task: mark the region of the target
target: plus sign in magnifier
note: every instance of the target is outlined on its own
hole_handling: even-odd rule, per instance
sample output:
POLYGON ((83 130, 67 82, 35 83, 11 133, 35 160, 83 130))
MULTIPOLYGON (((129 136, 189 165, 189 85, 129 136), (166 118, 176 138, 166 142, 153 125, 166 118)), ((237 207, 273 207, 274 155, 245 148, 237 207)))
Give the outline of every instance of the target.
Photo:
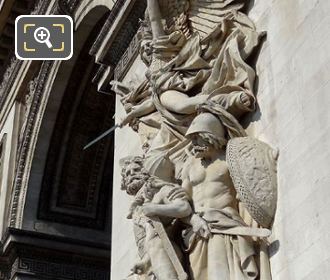
POLYGON ((48 29, 44 27, 40 27, 35 30, 34 35, 35 40, 39 43, 45 43, 50 50, 53 46, 49 39, 50 39, 50 33, 48 29))
POLYGON ((15 23, 15 53, 17 58, 23 60, 67 60, 71 58, 73 54, 73 21, 70 16, 62 15, 21 15, 16 18, 15 23))

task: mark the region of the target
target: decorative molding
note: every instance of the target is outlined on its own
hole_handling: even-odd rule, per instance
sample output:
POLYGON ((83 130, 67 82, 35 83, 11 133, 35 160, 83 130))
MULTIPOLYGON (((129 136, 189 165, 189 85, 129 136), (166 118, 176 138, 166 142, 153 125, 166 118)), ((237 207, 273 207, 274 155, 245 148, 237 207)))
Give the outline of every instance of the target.
MULTIPOLYGON (((54 6, 52 10, 53 15, 54 14, 63 14, 72 15, 74 11, 80 3, 83 0, 58 0, 54 6)), ((45 14, 48 8, 51 1, 52 0, 39 0, 35 6, 34 11, 33 9, 32 14, 40 15, 41 14, 45 14)))
POLYGON ((131 43, 138 30, 140 26, 140 21, 144 16, 145 11, 146 7, 146 1, 136 1, 127 17, 123 26, 118 26, 121 30, 125 30, 125 32, 118 32, 118 33, 111 44, 111 48, 109 50, 105 55, 101 62, 110 66, 115 67, 122 57, 131 43))
POLYGON ((11 61, 4 74, 0 86, 0 108, 3 108, 5 102, 9 92, 12 88, 17 77, 19 71, 24 61, 16 59, 16 57, 12 56, 11 61))
POLYGON ((126 74, 132 63, 137 56, 139 52, 140 42, 139 33, 136 33, 127 49, 118 62, 114 71, 114 79, 118 81, 122 79, 125 74, 126 74))
POLYGON ((31 13, 31 14, 36 15, 40 15, 45 14, 48 8, 49 8, 49 3, 50 5, 51 0, 39 0, 36 4, 32 12, 31 13))
POLYGON ((84 266, 71 265, 63 263, 59 263, 46 261, 38 259, 34 259, 26 257, 16 259, 15 263, 11 272, 12 275, 16 273, 24 274, 29 275, 33 274, 35 278, 43 279, 40 277, 46 277, 51 279, 80 280, 109 280, 109 272, 104 270, 95 269, 84 266))
MULTIPOLYGON (((60 64, 56 62, 45 61, 42 65, 36 82, 37 85, 34 93, 32 102, 25 129, 23 135, 18 156, 16 174, 13 189, 12 202, 10 212, 10 226, 14 227, 22 224, 23 206, 26 193, 25 192, 28 183, 29 171, 33 159, 32 155, 34 147, 33 146, 37 140, 36 132, 37 134, 42 118, 39 112, 41 106, 45 108, 47 101, 47 96, 45 85, 49 79, 54 79, 55 75, 50 76, 51 72, 56 71, 56 67, 60 64)), ((71 1, 67 2, 71 10, 76 8, 80 1, 71 1)), ((41 12, 43 8, 42 0, 35 9, 41 12)), ((68 223, 72 224, 73 219, 69 219, 68 223)), ((87 47, 87 54, 89 50, 87 47)), ((98 228, 101 227, 99 223, 98 228)), ((76 221, 77 217, 75 217, 76 221)))
MULTIPOLYGON (((117 63, 121 63, 117 70, 118 75, 122 74, 123 66, 124 61, 129 61, 136 55, 136 51, 138 48, 138 41, 137 32, 140 26, 139 22, 144 16, 146 5, 146 1, 130 1, 127 5, 126 1, 118 0, 114 6, 109 16, 100 33, 89 52, 92 55, 97 55, 101 48, 106 43, 104 51, 102 48, 102 53, 100 57, 98 57, 99 63, 109 66, 113 69, 117 67, 117 63), (125 20, 118 21, 118 17, 119 15, 123 16, 125 20), (126 32, 122 32, 123 28, 126 32), (113 34, 109 37, 109 33, 113 34)), ((111 71, 110 75, 112 75, 111 71)))
POLYGON ((117 0, 114 5, 111 11, 109 16, 106 21, 100 32, 91 49, 90 50, 89 54, 91 55, 95 55, 101 46, 105 38, 114 22, 118 15, 126 0, 117 0))
POLYGON ((35 91, 28 118, 21 146, 20 152, 18 156, 18 162, 16 174, 14 182, 13 191, 12 203, 10 213, 10 226, 15 228, 17 221, 17 217, 20 205, 20 196, 22 188, 23 182, 23 178, 27 165, 27 161, 31 142, 32 134, 36 125, 37 119, 37 114, 39 110, 44 91, 45 85, 49 77, 53 63, 52 61, 45 61, 42 65, 38 77, 38 82, 35 91))
POLYGON ((110 276, 109 273, 109 249, 106 245, 98 244, 93 244, 69 239, 62 237, 57 237, 28 231, 13 229, 9 229, 2 243, 0 243, 0 280, 11 280, 18 273, 23 276, 29 276, 33 275, 34 279, 74 280, 82 279, 87 280, 108 280, 110 276))
MULTIPOLYGON (((11 90, 18 75, 18 72, 23 64, 22 60, 17 59, 13 52, 12 54, 11 52, 11 57, 8 64, 6 69, 3 74, 0 86, 0 108, 2 108, 8 95, 10 90, 11 90)), ((31 12, 32 15, 37 15, 44 14, 49 6, 51 0, 39 0, 35 5, 32 11, 31 12)))
POLYGON ((44 249, 37 246, 28 246, 20 244, 12 244, 8 257, 2 257, 0 265, 0 280, 9 280, 14 279, 13 277, 18 274, 22 276, 32 276, 36 279, 73 280, 106 280, 110 279, 109 264, 109 258, 100 258, 81 255, 64 253, 58 250, 44 249))

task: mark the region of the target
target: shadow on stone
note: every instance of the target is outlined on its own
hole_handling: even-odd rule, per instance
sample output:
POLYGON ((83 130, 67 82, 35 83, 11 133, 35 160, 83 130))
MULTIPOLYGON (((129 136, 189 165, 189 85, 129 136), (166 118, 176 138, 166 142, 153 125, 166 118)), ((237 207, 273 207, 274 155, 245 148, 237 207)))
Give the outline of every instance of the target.
POLYGON ((255 0, 250 0, 252 1, 248 1, 248 2, 244 8, 244 12, 247 14, 249 14, 250 10, 254 7, 255 3, 255 0))
POLYGON ((268 249, 269 255, 270 258, 277 254, 279 250, 280 246, 280 241, 278 240, 273 241, 271 244, 270 244, 268 249))
MULTIPOLYGON (((262 32, 262 33, 259 44, 248 58, 246 62, 254 69, 257 75, 256 67, 257 62, 263 46, 267 39, 267 34, 266 32, 262 32)), ((242 127, 247 128, 250 123, 253 122, 259 121, 262 115, 258 102, 256 105, 256 110, 247 114, 242 121, 242 127)), ((255 96, 257 97, 258 96, 259 86, 259 78, 256 74, 255 80, 253 91, 255 96)))

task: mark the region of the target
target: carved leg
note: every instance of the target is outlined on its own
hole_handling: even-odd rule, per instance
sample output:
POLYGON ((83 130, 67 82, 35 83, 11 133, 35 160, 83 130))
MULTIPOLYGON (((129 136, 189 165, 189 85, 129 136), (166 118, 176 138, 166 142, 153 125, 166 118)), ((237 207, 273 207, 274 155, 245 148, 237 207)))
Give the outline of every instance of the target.
POLYGON ((208 256, 207 255, 207 246, 208 244, 206 240, 200 240, 198 241, 197 241, 189 256, 191 272, 191 279, 194 280, 199 280, 208 279, 207 272, 207 264, 208 266, 207 260, 208 256))
POLYGON ((167 253, 163 247, 162 241, 151 226, 150 224, 147 224, 147 229, 146 248, 151 260, 151 265, 153 273, 156 275, 157 280, 178 280, 177 274, 167 253))
POLYGON ((208 262, 208 280, 235 280, 230 277, 228 258, 226 241, 224 235, 215 234, 208 241, 208 252, 207 256, 208 262))

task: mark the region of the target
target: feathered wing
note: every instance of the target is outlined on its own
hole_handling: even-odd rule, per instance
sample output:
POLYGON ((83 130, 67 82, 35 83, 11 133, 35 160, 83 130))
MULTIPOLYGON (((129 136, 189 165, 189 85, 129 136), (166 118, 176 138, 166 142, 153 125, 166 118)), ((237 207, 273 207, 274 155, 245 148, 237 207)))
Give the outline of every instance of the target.
POLYGON ((240 10, 244 5, 241 0, 240 1, 236 0, 159 0, 159 2, 163 17, 166 23, 167 28, 170 29, 177 28, 179 18, 180 19, 185 20, 190 32, 191 33, 198 32, 202 39, 211 34, 214 30, 231 12, 240 10))
POLYGON ((181 16, 185 14, 187 11, 189 7, 189 0, 159 0, 159 3, 163 18, 164 18, 166 25, 167 28, 171 30, 172 29, 177 28, 177 22, 181 16))
POLYGON ((243 7, 244 3, 238 1, 232 0, 190 0, 189 8, 187 12, 189 23, 190 28, 192 32, 198 32, 202 38, 204 38, 210 35, 218 25, 222 23, 225 18, 234 11, 237 11, 243 7))
POLYGON ((209 79, 205 83, 203 90, 203 94, 210 94, 216 90, 226 87, 240 87, 241 91, 246 93, 253 97, 253 91, 255 76, 255 71, 246 62, 248 57, 259 43, 260 34, 256 30, 254 23, 249 18, 249 17, 240 11, 244 6, 246 1, 240 0, 160 0, 161 8, 164 20, 169 31, 180 30, 189 37, 196 37, 196 33, 199 34, 202 52, 195 55, 201 55, 204 60, 211 64, 213 69, 209 79))

